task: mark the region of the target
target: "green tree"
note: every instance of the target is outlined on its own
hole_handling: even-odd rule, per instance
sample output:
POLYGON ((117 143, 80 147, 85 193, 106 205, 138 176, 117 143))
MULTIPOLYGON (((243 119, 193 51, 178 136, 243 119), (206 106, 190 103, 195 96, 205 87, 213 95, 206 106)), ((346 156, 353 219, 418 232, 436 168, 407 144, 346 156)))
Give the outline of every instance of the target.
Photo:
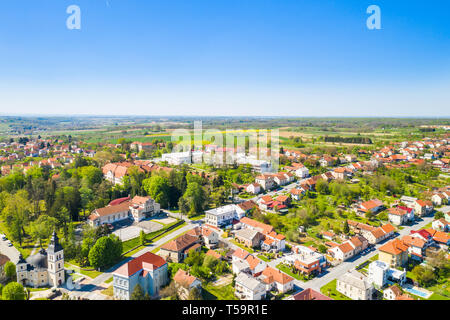
POLYGON ((203 300, 203 298, 201 292, 201 290, 197 287, 195 287, 191 289, 188 296, 188 300, 203 300))
POLYGON ((54 218, 47 215, 41 215, 38 219, 30 224, 30 231, 31 235, 35 241, 39 241, 39 245, 42 247, 42 243, 51 236, 52 233, 56 228, 58 221, 54 218))
POLYGON ((346 234, 348 234, 350 231, 349 225, 347 220, 346 219, 344 223, 343 232, 346 234))
POLYGON ((121 241, 116 235, 113 234, 99 238, 95 244, 89 252, 89 261, 92 267, 97 269, 101 269, 112 265, 119 260, 122 254, 123 249, 121 241))
POLYGON ((10 282, 3 288, 2 293, 2 299, 5 300, 26 300, 27 295, 25 290, 23 286, 20 284, 16 282, 10 282))
POLYGON ((9 281, 15 280, 16 276, 16 267, 14 263, 10 261, 8 261, 4 266, 4 271, 5 275, 9 281))
POLYGON ((130 300, 145 300, 145 294, 140 284, 137 284, 134 289, 131 295, 130 300))
POLYGON ((197 182, 190 182, 187 186, 186 192, 184 193, 183 197, 187 202, 190 208, 189 213, 192 215, 198 214, 204 211, 207 201, 207 195, 205 189, 197 182))
POLYGON ((152 177, 143 181, 143 188, 156 202, 160 204, 162 208, 167 208, 169 201, 169 183, 167 178, 160 176, 152 176, 152 177))
POLYGON ((141 229, 140 236, 140 241, 141 245, 145 245, 146 241, 146 239, 145 232, 142 230, 141 229))

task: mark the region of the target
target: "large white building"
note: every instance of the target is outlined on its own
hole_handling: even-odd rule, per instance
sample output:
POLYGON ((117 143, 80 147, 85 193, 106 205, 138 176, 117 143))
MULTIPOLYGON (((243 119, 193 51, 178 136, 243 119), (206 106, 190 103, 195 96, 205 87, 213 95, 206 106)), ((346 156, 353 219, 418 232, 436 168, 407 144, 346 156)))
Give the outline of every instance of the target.
POLYGON ((245 211, 241 210, 237 205, 231 204, 209 210, 205 211, 205 223, 217 227, 221 227, 230 224, 234 219, 239 220, 245 215, 245 211))
POLYGON ((203 152, 201 151, 186 151, 184 152, 175 152, 162 154, 161 159, 161 161, 166 161, 171 165, 191 164, 192 163, 201 163, 203 160, 203 152))
POLYGON ((155 202, 151 197, 146 197, 136 196, 130 200, 130 197, 122 198, 114 200, 106 207, 95 209, 89 217, 89 223, 93 226, 99 226, 103 224, 112 223, 131 218, 136 221, 140 221, 146 217, 153 216, 160 212, 160 204, 155 202))

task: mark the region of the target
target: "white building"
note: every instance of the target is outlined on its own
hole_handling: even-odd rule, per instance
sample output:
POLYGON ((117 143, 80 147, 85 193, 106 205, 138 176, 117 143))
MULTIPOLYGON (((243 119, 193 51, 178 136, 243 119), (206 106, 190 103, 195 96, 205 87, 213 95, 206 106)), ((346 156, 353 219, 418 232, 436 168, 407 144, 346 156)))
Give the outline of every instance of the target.
POLYGON ((351 270, 341 276, 337 280, 336 289, 337 291, 354 300, 372 300, 373 289, 373 285, 368 281, 367 277, 360 273, 355 270, 351 270))
POLYGON ((240 273, 235 280, 235 295, 241 300, 262 300, 266 293, 266 287, 264 283, 253 277, 245 273, 240 273))
POLYGON ((245 211, 243 214, 242 210, 238 210, 238 207, 233 204, 224 206, 205 211, 205 223, 217 227, 221 227, 227 225, 231 223, 233 219, 239 220, 245 215, 245 211))
POLYGON ((368 282, 373 284, 379 288, 384 287, 389 280, 394 281, 403 284, 406 280, 406 271, 401 271, 391 267, 386 263, 380 260, 376 260, 369 264, 368 282))
POLYGON ((162 161, 166 161, 167 162, 171 165, 192 164, 192 156, 190 151, 185 151, 187 152, 180 152, 168 153, 162 154, 161 159, 162 161))
POLYGON ((295 174, 297 177, 302 179, 308 177, 309 175, 309 169, 307 167, 303 166, 304 167, 301 167, 295 170, 295 174))

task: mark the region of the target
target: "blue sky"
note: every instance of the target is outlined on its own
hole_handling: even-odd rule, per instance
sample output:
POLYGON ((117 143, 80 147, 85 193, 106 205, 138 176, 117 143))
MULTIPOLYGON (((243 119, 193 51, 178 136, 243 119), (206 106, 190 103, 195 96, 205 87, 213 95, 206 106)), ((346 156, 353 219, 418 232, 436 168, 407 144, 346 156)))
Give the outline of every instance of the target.
POLYGON ((323 116, 416 116, 445 117, 450 115, 450 2, 446 0, 425 1, 335 0, 88 0, 2 0, 0 4, 0 114, 20 113, 61 114, 212 115, 323 116), (81 7, 81 30, 67 30, 66 25, 66 8, 73 3, 81 7), (381 10, 381 30, 367 30, 367 6, 377 4, 381 10))

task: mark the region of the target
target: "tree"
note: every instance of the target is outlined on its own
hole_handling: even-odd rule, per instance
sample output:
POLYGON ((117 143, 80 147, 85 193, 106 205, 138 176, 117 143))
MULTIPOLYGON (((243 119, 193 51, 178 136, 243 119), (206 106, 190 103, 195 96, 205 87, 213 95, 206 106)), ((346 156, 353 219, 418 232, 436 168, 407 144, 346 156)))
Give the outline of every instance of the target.
POLYGON ((47 215, 41 215, 38 219, 30 224, 30 231, 31 235, 35 241, 39 241, 39 244, 42 248, 42 242, 49 238, 56 227, 58 222, 57 219, 54 218, 47 215))
POLYGON ((89 261, 92 267, 99 269, 110 266, 119 260, 121 256, 123 248, 121 240, 115 235, 111 233, 111 235, 99 238, 95 244, 89 252, 89 261))
POLYGON ((16 282, 10 282, 3 288, 2 293, 2 299, 5 300, 26 300, 27 295, 25 290, 23 286, 20 284, 16 282))
POLYGON ((444 218, 444 213, 440 211, 436 211, 434 217, 435 220, 440 220, 438 219, 444 218))
POLYGON ((93 166, 87 166, 79 168, 79 173, 83 181, 83 185, 87 187, 91 187, 95 184, 98 184, 102 182, 103 176, 102 170, 93 166))
POLYGON ((316 184, 316 189, 319 194, 328 194, 329 192, 329 187, 328 183, 324 180, 323 179, 319 179, 316 184))
POLYGON ((415 277, 421 286, 428 286, 435 278, 435 276, 431 268, 422 266, 421 265, 417 265, 417 266, 413 268, 412 273, 415 277))
POLYGON ((140 236, 140 241, 141 245, 145 245, 146 241, 146 239, 145 232, 142 230, 141 229, 140 236))
POLYGON ((195 287, 191 289, 188 296, 188 300, 203 300, 203 298, 201 292, 201 290, 197 287, 195 287))
POLYGON ((8 261, 4 266, 4 271, 5 275, 9 281, 15 280, 16 276, 16 267, 14 263, 10 261, 8 261))
POLYGON ((160 204, 162 208, 167 208, 169 201, 169 186, 168 179, 164 177, 158 176, 152 176, 152 177, 143 181, 143 188, 156 202, 160 204))
POLYGON ((6 221, 6 225, 13 239, 19 242, 22 246, 22 242, 25 235, 25 228, 28 224, 30 219, 31 205, 28 199, 28 194, 25 190, 21 190, 12 195, 7 199, 6 204, 2 212, 3 217, 6 221))
POLYGON ((134 289, 131 295, 130 300, 145 300, 145 294, 140 284, 137 284, 134 289))
POLYGON ((197 182, 190 182, 187 186, 186 192, 184 193, 183 197, 187 202, 190 208, 189 213, 193 215, 203 212, 206 205, 207 199, 207 195, 205 189, 197 182))
POLYGON ((347 220, 346 219, 344 224, 343 231, 346 235, 347 234, 350 232, 349 225, 347 220))
POLYGON ((327 247, 325 245, 321 244, 318 246, 318 250, 320 253, 324 253, 323 254, 327 252, 327 247))
POLYGON ((171 300, 178 300, 178 292, 174 281, 171 281, 168 285, 160 290, 160 296, 164 298, 167 298, 171 300))

